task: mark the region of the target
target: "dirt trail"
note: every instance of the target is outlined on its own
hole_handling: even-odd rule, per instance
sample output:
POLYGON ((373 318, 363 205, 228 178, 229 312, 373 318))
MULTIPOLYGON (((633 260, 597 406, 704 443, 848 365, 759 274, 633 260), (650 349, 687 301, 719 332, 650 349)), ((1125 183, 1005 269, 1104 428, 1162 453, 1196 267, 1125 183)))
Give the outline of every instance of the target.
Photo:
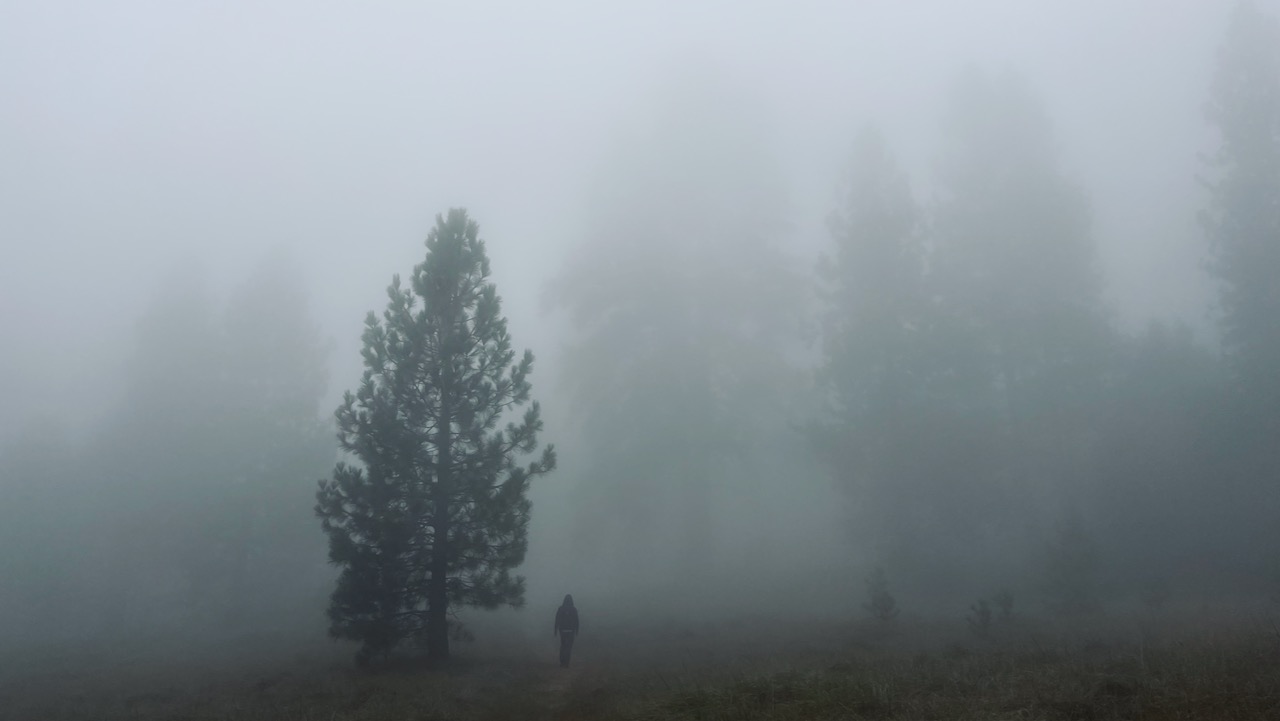
POLYGON ((552 719, 574 720, 598 717, 596 699, 602 679, 597 669, 593 669, 587 664, 577 664, 567 669, 549 664, 542 686, 547 711, 552 719))
POLYGON ((551 674, 547 682, 547 690, 557 695, 562 695, 569 691, 573 686, 578 677, 582 674, 582 670, 578 667, 572 667, 565 669, 556 667, 551 674))

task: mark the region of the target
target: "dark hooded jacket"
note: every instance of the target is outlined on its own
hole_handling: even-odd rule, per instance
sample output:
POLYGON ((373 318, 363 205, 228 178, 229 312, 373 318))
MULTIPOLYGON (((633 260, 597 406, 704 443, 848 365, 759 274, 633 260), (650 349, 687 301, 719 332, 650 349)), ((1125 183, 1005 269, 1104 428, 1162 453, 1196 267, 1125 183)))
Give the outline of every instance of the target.
POLYGON ((566 595, 562 604, 557 611, 555 619, 555 631, 558 633, 562 631, 570 631, 576 633, 579 629, 579 619, 577 610, 574 605, 573 600, 571 595, 566 595))

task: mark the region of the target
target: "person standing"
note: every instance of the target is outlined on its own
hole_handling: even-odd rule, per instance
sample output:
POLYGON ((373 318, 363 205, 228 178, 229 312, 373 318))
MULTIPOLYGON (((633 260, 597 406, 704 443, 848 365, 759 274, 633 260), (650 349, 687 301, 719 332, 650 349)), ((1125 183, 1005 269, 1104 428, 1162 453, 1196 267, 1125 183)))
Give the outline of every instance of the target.
POLYGON ((571 653, 575 637, 579 631, 579 616, 571 594, 567 594, 562 604, 558 609, 556 613, 554 626, 555 632, 560 638, 560 665, 565 668, 569 667, 571 653))

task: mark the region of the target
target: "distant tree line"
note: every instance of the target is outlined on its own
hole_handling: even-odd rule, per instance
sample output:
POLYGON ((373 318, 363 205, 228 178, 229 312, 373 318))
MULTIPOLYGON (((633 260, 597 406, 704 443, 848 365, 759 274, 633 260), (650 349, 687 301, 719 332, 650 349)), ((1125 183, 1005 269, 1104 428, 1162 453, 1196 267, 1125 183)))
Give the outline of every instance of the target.
POLYGON ((1280 370, 1280 39, 1275 20, 1247 2, 1236 9, 1209 94, 1208 121, 1221 142, 1203 168, 1208 204, 1203 219, 1209 270, 1219 282, 1219 347, 1183 326, 1155 321, 1137 334, 1118 330, 1106 300, 1087 192, 1062 169, 1049 117, 1030 85, 1016 74, 966 71, 952 88, 928 199, 922 201, 878 129, 858 133, 829 225, 829 248, 812 277, 784 250, 792 237, 785 194, 755 107, 713 80, 684 80, 670 101, 604 163, 583 242, 551 292, 576 325, 560 374, 571 399, 580 512, 575 549, 585 563, 625 585, 629 574, 667 581, 684 602, 731 575, 758 592, 806 555, 752 538, 787 539, 811 476, 829 477, 845 492, 853 551, 882 565, 903 589, 970 594, 1016 584, 1063 610, 1091 608, 1099 594, 1134 596, 1169 584, 1194 593, 1251 591, 1280 559, 1280 370))
POLYGON ((919 204, 878 133, 864 133, 852 157, 843 199, 830 224, 835 249, 824 263, 823 361, 819 375, 827 406, 814 434, 833 477, 847 487, 864 541, 907 582, 927 583, 942 578, 1021 578, 1059 605, 1084 610, 1103 592, 1130 596, 1171 583, 1183 592, 1253 591, 1280 560, 1280 444, 1280 145, 1280 33, 1275 20, 1247 2, 1237 8, 1220 51, 1207 116, 1220 142, 1203 169, 1209 204, 1203 215, 1209 269, 1219 282, 1221 349, 1203 344, 1185 327, 1154 323, 1136 336, 1117 331, 1104 304, 1085 194, 1058 167, 1047 116, 1023 80, 968 73, 954 90, 932 204, 919 204), (1026 579, 1027 555, 1000 551, 1023 547, 1043 556, 1045 578, 1026 579), (1095 559, 1063 572, 1063 553, 1095 559))
POLYGON ((1085 598, 1070 599, 1082 584, 1105 583, 1112 594, 1129 594, 1171 583, 1188 592, 1255 590, 1280 558, 1280 452, 1280 291, 1280 36, 1275 21, 1247 2, 1235 10, 1212 84, 1207 116, 1221 143, 1204 168, 1209 203, 1203 217, 1209 269, 1220 284, 1220 351, 1198 341, 1188 329, 1155 322, 1138 335, 1116 331, 1104 303, 1085 195, 1057 166, 1049 121, 1026 84, 1015 77, 966 73, 952 97, 933 203, 920 205, 877 132, 864 133, 852 157, 842 205, 831 220, 833 252, 823 264, 824 319, 819 379, 828 405, 814 432, 832 475, 849 489, 858 528, 885 564, 916 580, 994 575, 1017 579, 1028 561, 1001 549, 1041 548, 1048 568, 1063 542, 1096 546, 1097 570, 1064 589, 1059 578, 1046 578, 1037 589, 1072 607, 1089 606, 1085 598), (973 566, 1003 559, 1008 569, 973 566))
POLYGON ((328 348, 309 312, 306 294, 290 261, 278 256, 267 261, 220 305, 212 298, 198 270, 183 268, 165 282, 139 323, 118 399, 86 436, 73 442, 55 421, 31 425, 25 438, 12 439, 0 459, 5 498, 0 507, 5 581, 0 601, 8 628, 28 634, 88 638, 219 636, 274 628, 298 622, 297 607, 317 607, 331 579, 316 532, 309 490, 334 457, 331 428, 318 408, 325 391, 328 348))

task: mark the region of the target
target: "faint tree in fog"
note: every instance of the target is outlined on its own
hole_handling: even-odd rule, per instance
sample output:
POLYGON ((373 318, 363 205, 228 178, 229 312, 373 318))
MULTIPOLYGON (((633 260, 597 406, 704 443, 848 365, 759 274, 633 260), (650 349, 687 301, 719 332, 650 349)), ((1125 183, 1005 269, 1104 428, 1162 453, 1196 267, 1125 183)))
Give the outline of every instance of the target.
POLYGON ((865 581, 867 600, 863 608, 876 620, 885 623, 893 621, 899 614, 900 610, 895 599, 889 590, 887 576, 882 568, 877 567, 865 581))
POLYGON ((818 435, 834 473, 851 492, 860 532, 874 536, 882 561, 892 562, 897 578, 935 588, 971 582, 977 572, 1003 577, 1044 511, 1039 505, 1079 495, 1093 469, 1092 444, 1108 373, 1111 341, 1084 195, 1058 168, 1049 120, 1039 102, 1017 78, 971 72, 960 79, 948 105, 932 216, 926 225, 905 180, 875 133, 865 133, 857 144, 840 206, 830 222, 836 252, 822 266, 825 284, 824 363, 820 376, 831 406, 818 435), (984 558, 981 568, 965 568, 977 558, 984 558))
POLYGON ((516 459, 536 449, 536 435, 542 427, 537 401, 530 404, 519 420, 500 427, 505 415, 529 401, 533 356, 528 350, 516 361, 477 224, 461 209, 438 217, 427 239, 427 258, 415 268, 407 289, 396 275, 388 291, 389 301, 381 322, 371 311, 363 334, 365 371, 359 391, 346 394, 336 414, 341 444, 360 464, 338 463, 331 480, 320 480, 316 509, 330 542, 330 559, 342 569, 329 609, 331 635, 361 641, 360 661, 387 653, 403 640, 422 641, 435 661, 449 657, 449 607, 519 605, 523 602, 524 580, 510 572, 525 559, 530 504, 526 494, 531 477, 552 470, 556 459, 551 445, 527 467, 516 459))
POLYGON ((171 270, 137 322, 133 350, 124 367, 124 392, 94 441, 93 453, 101 460, 105 486, 112 489, 112 499, 101 510, 110 517, 97 564, 108 571, 99 591, 103 594, 95 612, 105 614, 104 627, 119 629, 202 628, 226 598, 211 591, 221 578, 217 564, 220 544, 210 534, 219 522, 228 520, 223 502, 231 490, 230 475, 223 472, 234 451, 220 443, 220 425, 228 419, 218 406, 225 389, 221 367, 221 348, 217 307, 201 266, 182 265, 171 270))
POLYGON ((783 251, 783 187, 755 107, 716 83, 701 78, 677 85, 655 117, 643 116, 640 128, 604 166, 588 216, 587 237, 551 290, 551 299, 571 316, 577 331, 564 356, 565 380, 581 430, 585 484, 581 495, 581 550, 621 574, 703 581, 716 554, 717 522, 731 514, 718 512, 726 498, 750 503, 753 484, 777 485, 770 465, 785 455, 774 450, 788 443, 787 389, 793 375, 785 354, 799 345, 803 291, 796 268, 783 251))
POLYGON ((1176 576, 1199 559, 1246 558, 1246 547, 1236 545, 1226 526, 1211 534, 1197 533, 1207 517, 1234 518, 1229 525, 1238 531, 1252 524, 1256 515, 1239 506, 1229 471, 1238 447, 1231 432, 1231 405, 1225 402, 1226 385, 1222 365, 1213 350, 1197 342, 1188 327, 1153 323, 1137 335, 1122 340, 1118 347, 1116 373, 1098 422, 1097 469, 1089 489, 1089 518, 1096 537, 1108 553, 1108 562, 1128 592, 1141 592, 1148 584, 1176 576))
POLYGON ((927 289, 924 282, 924 252, 919 213, 906 178, 895 165, 878 132, 869 129, 859 137, 843 192, 843 205, 828 220, 836 252, 823 258, 819 267, 826 305, 823 328, 824 366, 820 377, 831 390, 834 415, 854 425, 883 428, 887 416, 905 407, 916 388, 919 342, 927 321, 927 289))
MULTIPOLYGON (((322 545, 314 536, 309 503, 312 478, 334 459, 334 445, 317 409, 326 383, 326 348, 308 310, 305 292, 292 265, 280 258, 265 264, 234 292, 225 311, 218 308, 195 274, 183 273, 158 295, 140 324, 125 395, 97 439, 96 457, 101 458, 111 495, 101 509, 114 557, 100 561, 110 584, 119 584, 119 612, 156 629, 171 621, 193 631, 207 624, 222 628, 275 627, 298 616, 298 607, 311 607, 318 581, 325 576, 322 545)), ((100 588, 109 608, 113 595, 108 588, 100 588)))
POLYGON ((0 634, 7 643, 12 636, 27 635, 43 643, 82 632, 83 618, 76 607, 84 592, 84 570, 80 562, 87 554, 82 534, 92 535, 101 531, 94 513, 95 493, 80 482, 83 469, 80 456, 61 424, 48 418, 27 418, 17 432, 0 444, 0 555, 0 634))
POLYGON ((323 575, 316 571, 323 563, 323 546, 315 536, 311 497, 313 479, 329 467, 336 452, 331 425, 323 420, 318 407, 326 389, 329 347, 310 313, 307 295, 296 267, 281 256, 264 263, 230 298, 222 322, 223 340, 219 403, 223 424, 220 441, 230 451, 226 457, 227 489, 221 500, 227 513, 212 533, 219 541, 224 587, 219 591, 230 595, 232 613, 266 613, 273 617, 296 612, 299 602, 309 602, 323 575), (293 593, 271 593, 272 588, 293 589, 293 593))
POLYGON ((978 600, 975 604, 970 606, 970 614, 966 619, 970 629, 974 634, 981 638, 985 638, 990 634, 993 616, 990 603, 986 598, 978 600))
POLYGON ((1220 51, 1207 110, 1208 119, 1217 132, 1221 144, 1208 161, 1210 205, 1202 217, 1210 244, 1210 270, 1219 278, 1223 345, 1241 395, 1245 397, 1264 443, 1272 444, 1280 426, 1280 332, 1280 198, 1280 24, 1250 1, 1237 4, 1220 51))
POLYGON ((928 453, 921 435, 925 400, 935 358, 933 316, 925 274, 925 250, 922 217, 905 176, 898 168, 878 130, 866 129, 858 136, 840 192, 840 205, 827 222, 835 250, 820 260, 821 297, 824 302, 822 329, 823 363, 817 375, 828 407, 814 430, 814 436, 834 478, 850 495, 857 534, 877 539, 878 553, 894 555, 918 537, 913 521, 930 499, 922 496, 919 460, 928 453))
POLYGON ((939 199, 933 222, 932 278, 948 327, 963 340, 965 374, 975 381, 959 387, 952 399, 993 431, 987 438, 997 455, 977 466, 956 510, 975 523, 970 528, 988 536, 1028 526, 1040 498, 1059 505, 1076 494, 1092 472, 1097 416, 1110 370, 1112 340, 1086 196, 1059 168, 1050 121, 1040 102, 1018 77, 970 72, 957 84, 949 107, 939 168, 939 199))

